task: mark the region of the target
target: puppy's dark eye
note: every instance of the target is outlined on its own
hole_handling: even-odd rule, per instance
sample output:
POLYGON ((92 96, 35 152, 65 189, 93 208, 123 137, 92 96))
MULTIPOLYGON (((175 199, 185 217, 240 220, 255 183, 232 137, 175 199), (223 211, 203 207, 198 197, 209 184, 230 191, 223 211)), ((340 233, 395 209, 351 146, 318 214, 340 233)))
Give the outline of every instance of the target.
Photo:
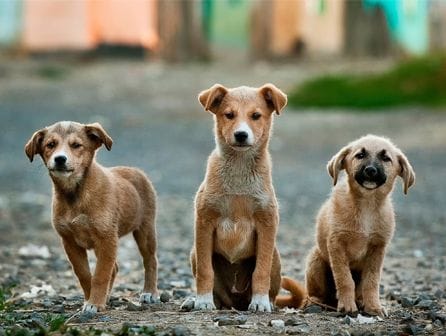
POLYGON ((232 112, 228 112, 224 114, 227 119, 231 119, 230 120, 234 118, 234 113, 232 112))
POLYGON ((391 162, 392 161, 390 157, 384 154, 383 156, 382 154, 382 161, 387 162, 391 162))
POLYGON ((75 143, 77 142, 73 143, 72 142, 71 147, 74 149, 76 149, 81 147, 82 145, 79 143, 75 143))
POLYGON ((366 154, 364 152, 360 152, 356 154, 355 157, 357 159, 361 159, 365 158, 366 154))
POLYGON ((258 112, 254 112, 251 117, 253 120, 257 120, 261 117, 261 113, 258 112))
POLYGON ((48 143, 47 142, 46 146, 48 149, 52 149, 56 146, 56 142, 54 141, 52 141, 48 143))

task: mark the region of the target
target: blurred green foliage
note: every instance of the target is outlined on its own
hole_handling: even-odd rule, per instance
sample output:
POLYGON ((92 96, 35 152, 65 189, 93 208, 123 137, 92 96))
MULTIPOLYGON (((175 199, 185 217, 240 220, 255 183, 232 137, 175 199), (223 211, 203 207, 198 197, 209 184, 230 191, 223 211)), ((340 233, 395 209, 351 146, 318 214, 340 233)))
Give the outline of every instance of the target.
POLYGON ((385 73, 370 75, 341 75, 325 76, 307 81, 295 88, 288 96, 290 105, 294 107, 319 107, 323 108, 334 107, 341 107, 359 109, 377 109, 395 106, 409 105, 442 106, 446 105, 446 55, 431 55, 425 57, 412 59, 401 63, 385 73))

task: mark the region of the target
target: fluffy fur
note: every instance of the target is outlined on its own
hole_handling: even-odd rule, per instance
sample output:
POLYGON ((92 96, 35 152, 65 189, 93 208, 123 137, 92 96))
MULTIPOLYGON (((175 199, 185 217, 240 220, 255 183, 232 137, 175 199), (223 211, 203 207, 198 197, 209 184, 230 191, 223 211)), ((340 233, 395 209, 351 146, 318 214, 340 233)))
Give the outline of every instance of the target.
POLYGON ((35 155, 40 155, 48 170, 53 183, 52 214, 52 224, 60 236, 68 258, 84 292, 85 302, 83 310, 94 313, 98 310, 104 310, 107 298, 111 291, 118 268, 116 260, 119 237, 132 232, 142 256, 145 269, 145 279, 143 293, 140 298, 141 302, 153 302, 158 297, 157 282, 156 235, 155 226, 156 196, 154 188, 144 173, 140 170, 128 167, 105 168, 96 162, 95 157, 96 150, 103 145, 110 151, 112 144, 112 140, 99 123, 85 125, 73 122, 60 122, 35 132, 24 148, 27 156, 32 162, 35 155), (97 258, 97 264, 93 276, 90 272, 87 256, 87 249, 93 249, 97 258))
POLYGON ((196 309, 203 310, 232 307, 243 310, 249 309, 253 311, 271 311, 272 305, 280 287, 280 260, 275 241, 279 220, 278 207, 271 179, 271 161, 268 148, 273 112, 279 114, 287 102, 286 96, 272 84, 267 84, 260 88, 241 87, 229 89, 218 84, 200 93, 199 100, 204 109, 214 114, 216 147, 209 157, 205 178, 198 191, 195 201, 195 237, 190 259, 197 289, 196 309))
POLYGON ((384 315, 385 312, 379 301, 379 286, 384 256, 388 245, 394 233, 395 219, 392 201, 390 196, 396 179, 399 175, 403 180, 403 190, 405 194, 415 181, 415 173, 407 158, 390 140, 372 135, 368 135, 350 143, 339 151, 329 162, 327 168, 335 186, 330 197, 321 208, 317 217, 317 230, 316 245, 308 256, 306 274, 306 288, 309 299, 306 304, 314 302, 331 305, 343 312, 356 313, 360 307, 365 312, 372 315, 384 315), (338 175, 344 169, 347 177, 338 182, 338 175))

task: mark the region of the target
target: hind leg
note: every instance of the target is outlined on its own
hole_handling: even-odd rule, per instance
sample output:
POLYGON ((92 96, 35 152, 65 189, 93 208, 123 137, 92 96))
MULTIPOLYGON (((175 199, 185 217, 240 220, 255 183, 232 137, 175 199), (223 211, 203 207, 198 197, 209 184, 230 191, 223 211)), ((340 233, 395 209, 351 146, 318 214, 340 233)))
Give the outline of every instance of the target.
POLYGON ((305 304, 306 307, 312 303, 321 303, 326 304, 327 298, 329 295, 329 287, 327 270, 328 266, 321 256, 316 246, 311 251, 307 259, 306 273, 305 278, 306 289, 308 294, 308 298, 305 304))
POLYGON ((140 303, 153 303, 159 301, 159 295, 157 287, 157 271, 158 263, 156 253, 157 244, 156 241, 156 234, 154 220, 154 216, 150 216, 146 223, 143 223, 141 228, 133 232, 133 235, 143 259, 143 263, 145 271, 144 284, 143 292, 140 297, 140 303))

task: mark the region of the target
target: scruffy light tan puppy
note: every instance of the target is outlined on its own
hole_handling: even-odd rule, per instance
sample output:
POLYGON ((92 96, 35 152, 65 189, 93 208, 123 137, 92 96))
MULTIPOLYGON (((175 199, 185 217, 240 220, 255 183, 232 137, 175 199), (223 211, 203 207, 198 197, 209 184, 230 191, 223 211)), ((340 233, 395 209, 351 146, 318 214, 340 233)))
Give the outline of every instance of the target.
POLYGON ((139 300, 144 303, 154 302, 158 298, 157 281, 156 236, 155 224, 156 194, 151 183, 142 171, 131 167, 120 167, 106 168, 97 163, 95 159, 96 150, 104 144, 107 149, 111 150, 112 140, 99 123, 85 125, 74 122, 64 121, 49 126, 35 132, 24 148, 27 155, 31 162, 36 154, 40 155, 48 170, 53 183, 52 216, 52 224, 60 236, 68 258, 84 292, 85 300, 83 311, 93 313, 104 309, 118 270, 117 258, 118 238, 132 232, 142 256, 145 270, 144 290, 139 300), (94 250, 97 258, 96 268, 93 275, 91 275, 87 258, 88 249, 94 250))
POLYGON ((388 245, 394 233, 395 221, 391 195, 395 180, 399 175, 403 180, 403 190, 405 194, 415 181, 415 174, 406 156, 388 139, 372 135, 367 135, 345 146, 329 162, 327 168, 335 186, 330 197, 321 208, 317 218, 317 243, 307 259, 306 280, 306 287, 309 299, 306 303, 317 302, 337 306, 338 311, 353 313, 358 312, 358 306, 371 315, 385 315, 379 299, 379 286, 384 256, 388 245), (341 170, 345 170, 347 176, 338 182, 338 176, 341 170))
POLYGON ((195 237, 191 257, 192 270, 196 279, 197 295, 194 309, 203 310, 233 307, 240 310, 271 311, 276 296, 280 288, 280 260, 276 245, 276 237, 279 221, 278 207, 271 178, 271 163, 268 147, 274 111, 278 115, 287 103, 286 95, 272 84, 267 84, 259 88, 241 87, 229 89, 217 84, 199 94, 199 100, 204 109, 214 114, 216 147, 209 157, 205 178, 197 193, 195 203, 195 237))

